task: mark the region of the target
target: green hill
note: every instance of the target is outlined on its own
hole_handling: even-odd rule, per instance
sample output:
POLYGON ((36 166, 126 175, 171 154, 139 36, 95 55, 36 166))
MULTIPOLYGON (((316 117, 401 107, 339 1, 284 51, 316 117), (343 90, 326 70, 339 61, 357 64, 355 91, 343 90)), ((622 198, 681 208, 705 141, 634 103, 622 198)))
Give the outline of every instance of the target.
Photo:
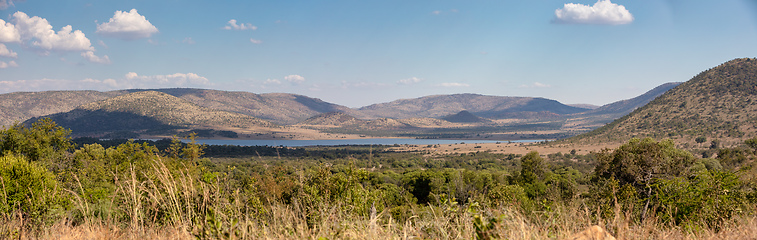
POLYGON ((751 58, 742 58, 729 61, 699 74, 690 80, 668 91, 648 104, 613 122, 591 132, 569 139, 569 141, 590 142, 616 142, 625 141, 633 137, 673 138, 680 143, 693 143, 693 139, 700 136, 718 140, 725 144, 732 144, 740 142, 744 139, 757 136, 757 59, 751 58))

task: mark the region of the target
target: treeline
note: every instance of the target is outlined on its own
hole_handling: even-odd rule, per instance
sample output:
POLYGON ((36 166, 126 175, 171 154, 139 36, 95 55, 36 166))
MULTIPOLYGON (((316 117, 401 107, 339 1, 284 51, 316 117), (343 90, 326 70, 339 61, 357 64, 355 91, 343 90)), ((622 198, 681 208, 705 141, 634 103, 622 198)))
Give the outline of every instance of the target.
POLYGON ((0 237, 41 236, 51 226, 105 226, 109 229, 128 229, 129 236, 137 236, 151 229, 177 229, 178 233, 199 238, 361 238, 362 223, 379 230, 373 238, 394 237, 410 234, 421 238, 520 238, 515 221, 539 226, 534 236, 565 236, 560 225, 569 222, 577 227, 589 223, 611 224, 625 218, 625 229, 618 224, 608 230, 621 236, 627 227, 651 223, 662 228, 676 228, 695 233, 699 231, 718 232, 737 218, 754 214, 756 198, 753 164, 757 139, 751 140, 739 152, 744 159, 727 154, 701 159, 685 151, 676 149, 671 141, 658 142, 651 139, 634 139, 618 148, 589 155, 570 153, 541 156, 536 152, 520 155, 483 152, 441 156, 374 151, 374 147, 295 149, 282 155, 285 148, 268 147, 279 152, 230 158, 202 158, 211 147, 165 139, 153 143, 129 141, 106 146, 100 144, 73 144, 67 131, 46 118, 27 128, 18 124, 0 131, 0 178, 3 194, 0 198, 0 237))

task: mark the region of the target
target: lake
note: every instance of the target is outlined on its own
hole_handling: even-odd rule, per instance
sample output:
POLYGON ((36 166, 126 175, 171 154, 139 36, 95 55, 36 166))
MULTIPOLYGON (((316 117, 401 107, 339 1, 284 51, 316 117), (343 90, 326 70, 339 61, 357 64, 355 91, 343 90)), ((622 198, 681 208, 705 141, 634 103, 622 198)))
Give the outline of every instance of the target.
MULTIPOLYGON (((255 146, 282 146, 291 147, 314 146, 329 146, 352 145, 392 145, 396 144, 403 145, 424 145, 447 144, 477 143, 516 142, 539 142, 545 140, 516 140, 506 141, 484 140, 461 140, 439 139, 425 139, 403 138, 363 138, 359 139, 347 139, 325 140, 229 140, 199 139, 195 141, 200 144, 217 145, 255 146)), ((187 140, 181 140, 187 142, 187 140)))

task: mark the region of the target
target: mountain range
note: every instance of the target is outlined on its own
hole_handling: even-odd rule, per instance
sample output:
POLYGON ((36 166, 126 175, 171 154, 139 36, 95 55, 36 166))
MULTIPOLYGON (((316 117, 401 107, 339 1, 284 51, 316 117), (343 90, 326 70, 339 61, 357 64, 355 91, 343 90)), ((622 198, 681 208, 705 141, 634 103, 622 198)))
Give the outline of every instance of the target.
POLYGON ((282 126, 294 126, 310 129, 335 131, 340 130, 344 133, 347 129, 403 132, 433 129, 483 128, 487 131, 501 131, 496 126, 506 126, 510 130, 517 132, 517 124, 528 125, 546 121, 552 128, 559 129, 569 125, 564 121, 581 126, 585 129, 593 129, 645 104, 677 84, 669 83, 656 88, 636 98, 621 101, 596 108, 571 106, 553 100, 541 98, 496 96, 473 94, 434 95, 412 99, 404 99, 357 108, 350 108, 297 94, 275 93, 259 94, 244 92, 181 88, 167 89, 134 89, 103 92, 93 91, 67 91, 23 92, 0 94, 0 124, 7 126, 16 122, 24 121, 28 123, 42 117, 50 117, 62 126, 72 129, 75 134, 91 135, 97 133, 126 131, 143 133, 169 129, 224 129, 264 128, 271 132, 282 126))

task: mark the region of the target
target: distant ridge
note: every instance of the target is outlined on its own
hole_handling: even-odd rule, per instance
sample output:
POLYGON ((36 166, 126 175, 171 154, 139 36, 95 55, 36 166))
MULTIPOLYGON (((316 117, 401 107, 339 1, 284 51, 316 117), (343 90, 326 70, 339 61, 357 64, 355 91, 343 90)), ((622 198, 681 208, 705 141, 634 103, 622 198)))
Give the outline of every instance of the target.
POLYGON ((689 80, 666 92, 644 106, 635 110, 627 115, 591 132, 567 140, 569 141, 590 142, 625 141, 633 137, 672 138, 679 142, 692 144, 695 137, 702 136, 712 139, 719 139, 724 143, 738 143, 744 139, 757 136, 757 59, 751 58, 742 58, 729 61, 701 73, 689 80))
POLYGON ((394 118, 398 119, 409 118, 439 118, 454 114, 464 110, 481 117, 490 118, 501 118, 531 116, 538 116, 540 115, 520 114, 524 112, 534 113, 539 112, 548 112, 554 114, 570 114, 588 111, 588 109, 573 107, 560 103, 554 100, 540 98, 520 97, 511 97, 491 96, 475 94, 454 94, 450 95, 435 95, 412 99, 406 99, 398 100, 386 103, 375 104, 357 109, 357 111, 367 116, 374 118, 394 118))
POLYGON ((592 110, 600 107, 602 106, 599 106, 591 104, 566 104, 569 106, 580 108, 588 109, 592 110))
POLYGON ((178 97, 204 107, 220 110, 239 113, 274 122, 278 124, 286 125, 300 122, 308 118, 322 113, 333 112, 351 112, 350 108, 301 95, 284 93, 275 93, 257 94, 248 92, 234 91, 226 91, 203 89, 181 88, 167 89, 125 90, 129 92, 148 91, 158 91, 178 97))
POLYGON ((72 110, 81 105, 119 95, 118 93, 109 92, 87 91, 47 91, 45 92, 17 92, 4 94, 0 94, 0 125, 9 126, 17 122, 22 122, 30 118, 72 110))
MULTIPOLYGON (((183 128, 220 128, 235 127, 239 128, 262 127, 277 127, 274 124, 242 114, 205 108, 168 94, 154 91, 142 91, 127 94, 83 105, 71 111, 44 116, 50 118, 61 126, 71 129, 74 134, 99 133, 122 131, 130 131, 134 132, 183 128)), ((27 124, 36 121, 36 117, 24 122, 27 124)))
POLYGON ((618 118, 629 113, 636 109, 645 105, 659 96, 671 89, 681 84, 681 82, 669 82, 656 87, 639 96, 630 99, 618 101, 610 104, 604 105, 593 110, 592 111, 584 112, 584 114, 608 114, 617 115, 618 118))
POLYGON ((328 112, 314 116, 305 120, 300 124, 311 125, 336 126, 353 125, 360 121, 356 118, 352 116, 346 114, 342 112, 328 112))
POLYGON ((450 122, 459 123, 475 123, 488 122, 490 121, 476 116, 469 112, 464 110, 456 114, 450 115, 442 118, 442 119, 450 122))

